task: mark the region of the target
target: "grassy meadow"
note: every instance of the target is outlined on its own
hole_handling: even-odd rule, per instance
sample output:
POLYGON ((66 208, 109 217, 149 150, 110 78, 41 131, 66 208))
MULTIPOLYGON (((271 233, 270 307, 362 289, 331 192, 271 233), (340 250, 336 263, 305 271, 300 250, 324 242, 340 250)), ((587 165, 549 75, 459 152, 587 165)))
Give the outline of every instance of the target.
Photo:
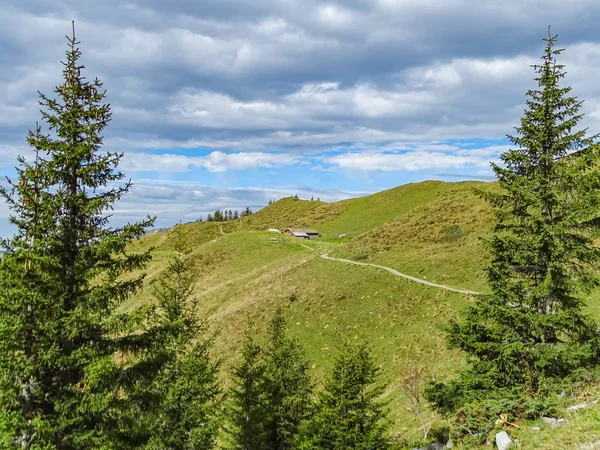
MULTIPOLYGON (((222 360, 223 384, 228 385, 227 373, 236 360, 245 328, 250 325, 258 336, 262 336, 273 310, 283 307, 291 334, 298 337, 306 349, 317 385, 330 366, 338 345, 344 341, 365 338, 372 347, 381 371, 381 379, 389 385, 385 395, 394 420, 393 431, 409 441, 421 435, 416 418, 406 411, 407 400, 399 387, 399 380, 406 366, 415 365, 423 368, 428 376, 440 380, 452 377, 465 362, 463 355, 447 349, 443 329, 450 319, 458 319, 472 297, 427 286, 397 277, 377 268, 354 266, 322 259, 320 254, 389 266, 404 273, 438 283, 482 292, 486 291, 484 268, 488 258, 482 238, 488 234, 492 223, 491 209, 475 194, 474 189, 495 189, 495 184, 469 182, 455 183, 428 181, 403 186, 366 197, 330 203, 285 198, 241 220, 219 223, 189 223, 181 226, 189 248, 186 257, 193 261, 197 279, 195 290, 198 318, 206 321, 209 330, 216 333, 215 356, 222 360), (302 241, 264 230, 271 228, 284 229, 291 226, 310 226, 319 230, 324 238, 312 241, 302 241), (309 245, 313 250, 302 247, 299 243, 309 245)), ((509 432, 520 440, 522 448, 573 448, 577 444, 600 439, 600 408, 589 408, 569 414, 567 424, 555 430, 536 424, 523 424, 509 432), (530 430, 535 425, 542 427, 540 431, 530 430)), ((173 255, 175 232, 171 231, 153 234, 131 245, 131 252, 154 248, 143 291, 124 305, 125 310, 151 300, 152 284, 173 255)), ((595 293, 590 299, 590 309, 600 319, 600 298, 595 293)), ((444 425, 444 419, 427 413, 432 423, 444 425)), ((600 388, 588 387, 590 398, 600 395, 600 388)), ((566 396, 565 405, 579 401, 566 396)))

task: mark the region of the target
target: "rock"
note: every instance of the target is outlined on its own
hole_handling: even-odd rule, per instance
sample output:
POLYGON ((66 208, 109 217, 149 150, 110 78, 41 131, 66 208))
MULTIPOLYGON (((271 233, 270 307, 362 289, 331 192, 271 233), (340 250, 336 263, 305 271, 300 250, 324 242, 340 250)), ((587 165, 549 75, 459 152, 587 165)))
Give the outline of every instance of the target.
POLYGON ((595 441, 597 442, 592 442, 586 443, 579 445, 579 449, 583 450, 587 450, 600 449, 600 441, 595 441))
POLYGON ((498 450, 506 450, 512 447, 513 443, 506 431, 501 431, 496 434, 495 439, 498 450))
POLYGON ((452 449, 453 447, 453 443, 451 439, 450 438, 446 444, 446 448, 448 449, 452 449))
POLYGON ((573 405, 567 408, 566 407, 567 411, 572 411, 577 410, 584 409, 590 406, 597 404, 599 402, 596 400, 588 403, 583 403, 575 405, 573 405))
POLYGON ((541 429, 540 427, 536 426, 530 428, 532 429, 530 430, 535 431, 540 431, 541 429))
POLYGON ((556 419, 557 418, 546 417, 542 417, 542 421, 545 423, 550 425, 553 429, 558 427, 566 423, 566 420, 562 418, 556 419))
POLYGON ((444 445, 439 443, 433 443, 428 445, 427 450, 444 450, 444 445))

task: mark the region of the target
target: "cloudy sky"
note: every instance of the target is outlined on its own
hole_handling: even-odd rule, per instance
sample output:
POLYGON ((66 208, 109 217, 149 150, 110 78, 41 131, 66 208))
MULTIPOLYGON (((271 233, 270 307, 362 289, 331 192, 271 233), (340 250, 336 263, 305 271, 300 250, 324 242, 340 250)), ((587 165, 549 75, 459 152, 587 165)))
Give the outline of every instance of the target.
MULTIPOLYGON (((533 87, 531 64, 538 62, 549 23, 558 34, 574 94, 585 100, 585 126, 600 132, 600 36, 597 32, 600 1, 514 0, 499 1, 475 0, 279 0, 81 1, 3 0, 0 5, 3 32, 0 41, 0 175, 12 175, 16 155, 31 153, 24 144, 25 133, 40 119, 36 90, 49 94, 61 80, 61 66, 71 19, 75 20, 88 78, 98 77, 105 83, 114 118, 105 136, 106 149, 125 151, 122 167, 135 186, 116 211, 119 220, 135 219, 148 213, 158 216, 158 227, 195 219, 219 208, 260 208, 270 199, 296 194, 328 201, 374 192, 400 184, 427 179, 490 179, 489 162, 508 147, 504 136, 516 126, 524 107, 526 90, 533 87)), ((0 234, 6 229, 7 208, 0 205, 0 234)))

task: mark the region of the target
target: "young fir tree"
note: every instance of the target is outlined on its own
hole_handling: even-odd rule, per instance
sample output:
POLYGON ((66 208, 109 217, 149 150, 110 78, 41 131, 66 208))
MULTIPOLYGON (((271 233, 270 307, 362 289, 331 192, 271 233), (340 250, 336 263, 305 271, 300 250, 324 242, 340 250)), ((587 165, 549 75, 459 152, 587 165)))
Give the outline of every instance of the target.
POLYGON ((377 382, 378 370, 372 358, 370 349, 365 344, 353 345, 345 344, 336 359, 332 370, 319 397, 315 413, 306 426, 301 439, 300 450, 319 450, 323 449, 338 450, 354 449, 359 450, 377 450, 391 448, 388 433, 389 422, 386 407, 379 399, 385 387, 377 382))
POLYGON ((535 66, 538 89, 528 91, 527 107, 515 136, 508 136, 515 148, 501 155, 502 165, 493 165, 501 190, 482 193, 494 208, 497 220, 492 238, 488 240, 492 260, 487 272, 491 295, 482 296, 470 307, 463 323, 452 323, 449 335, 449 344, 466 352, 472 367, 456 381, 447 385, 438 385, 429 390, 430 397, 440 409, 452 410, 488 390, 515 389, 523 394, 536 394, 550 382, 562 379, 578 368, 599 364, 599 348, 596 325, 584 312, 584 295, 598 283, 595 269, 600 253, 593 240, 600 221, 600 179, 597 166, 600 148, 595 142, 596 136, 586 137, 586 130, 576 130, 582 118, 580 111, 582 102, 569 95, 571 88, 559 86, 565 74, 564 67, 555 60, 562 50, 555 48, 556 36, 549 35, 541 64, 535 66))
POLYGON ((141 236, 151 220, 118 228, 108 227, 108 213, 116 201, 129 190, 131 184, 117 185, 123 176, 116 168, 123 154, 101 152, 102 132, 111 119, 110 106, 104 103, 105 92, 99 79, 89 82, 83 77, 78 44, 73 31, 63 65, 64 83, 56 88, 56 99, 40 94, 43 119, 49 127, 49 134, 44 134, 39 126, 28 134, 28 143, 35 151, 35 158, 31 163, 19 157, 18 181, 8 180, 10 187, 0 191, 12 212, 10 220, 17 230, 15 236, 2 243, 4 254, 0 263, 0 444, 1 448, 72 449, 111 448, 116 433, 123 428, 121 412, 129 387, 136 382, 135 367, 126 370, 118 364, 114 354, 130 351, 128 340, 123 339, 124 330, 137 318, 115 315, 114 310, 141 286, 142 277, 130 275, 149 261, 149 253, 131 254, 126 252, 127 243, 141 236))
POLYGON ((268 425, 270 433, 270 448, 278 450, 290 449, 294 445, 301 423, 309 417, 312 408, 311 399, 311 391, 312 387, 309 372, 309 364, 297 339, 287 336, 286 323, 281 310, 277 310, 271 322, 270 329, 270 341, 266 351, 266 377, 265 390, 267 394, 270 412, 268 425))
POLYGON ((146 378, 148 385, 139 385, 139 391, 144 396, 150 396, 157 399, 153 407, 139 413, 147 415, 148 449, 209 449, 214 447, 219 429, 220 390, 218 386, 218 364, 212 363, 209 354, 212 340, 201 337, 206 328, 195 317, 195 303, 191 297, 195 283, 192 263, 184 257, 186 245, 180 224, 176 230, 175 250, 177 254, 153 286, 153 294, 157 302, 147 333, 154 338, 153 355, 143 355, 150 370, 156 369, 156 375, 146 378))
POLYGON ((266 366, 262 349, 248 333, 243 344, 241 360, 234 369, 232 374, 235 385, 229 392, 230 404, 229 430, 231 441, 231 448, 237 450, 270 450, 274 447, 269 445, 272 438, 269 428, 271 414, 266 389, 266 366))

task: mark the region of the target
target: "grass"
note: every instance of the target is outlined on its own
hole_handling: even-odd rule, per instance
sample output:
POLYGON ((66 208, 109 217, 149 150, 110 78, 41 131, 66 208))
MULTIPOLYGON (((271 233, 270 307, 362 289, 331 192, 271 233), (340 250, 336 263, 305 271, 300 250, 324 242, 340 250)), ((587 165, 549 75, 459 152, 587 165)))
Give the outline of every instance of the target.
MULTIPOLYGON (((385 394, 394 422, 392 432, 410 440, 420 437, 417 420, 406 411, 407 401, 398 385, 404 368, 415 363, 438 380, 453 377, 465 363, 463 355, 447 349, 443 330, 450 319, 459 319, 471 298, 399 278, 377 268, 353 266, 321 259, 320 253, 390 266, 405 273, 439 283, 480 291, 486 290, 483 268, 489 259, 481 238, 488 234, 492 221, 491 210, 473 193, 473 188, 494 189, 494 184, 472 183, 447 183, 430 181, 403 186, 366 197, 331 204, 285 198, 242 220, 223 223, 192 223, 181 226, 190 247, 186 257, 193 261, 197 281, 195 292, 198 318, 207 320, 211 332, 217 332, 214 352, 223 362, 223 383, 227 386, 229 369, 237 358, 243 333, 249 321, 254 324, 256 336, 262 336, 273 311, 282 307, 292 334, 300 339, 311 362, 314 377, 320 381, 331 366, 339 344, 345 340, 366 339, 372 347, 384 381, 389 385, 385 394), (264 231, 268 228, 284 229, 291 226, 309 226, 318 229, 325 237, 315 241, 304 241, 264 231), (301 247, 299 242, 312 247, 314 251, 301 247)), ((574 448, 568 445, 594 439, 600 427, 592 415, 600 410, 595 407, 572 416, 568 424, 556 430, 533 432, 529 423, 509 432, 520 439, 523 448, 574 448)), ((149 236, 132 244, 131 251, 141 251, 154 247, 154 259, 148 267, 144 290, 122 307, 128 310, 151 300, 152 284, 173 255, 174 230, 149 236)), ((596 293, 590 297, 590 310, 600 319, 600 297, 596 293)), ((442 419, 428 412, 429 419, 443 424, 442 419)))

